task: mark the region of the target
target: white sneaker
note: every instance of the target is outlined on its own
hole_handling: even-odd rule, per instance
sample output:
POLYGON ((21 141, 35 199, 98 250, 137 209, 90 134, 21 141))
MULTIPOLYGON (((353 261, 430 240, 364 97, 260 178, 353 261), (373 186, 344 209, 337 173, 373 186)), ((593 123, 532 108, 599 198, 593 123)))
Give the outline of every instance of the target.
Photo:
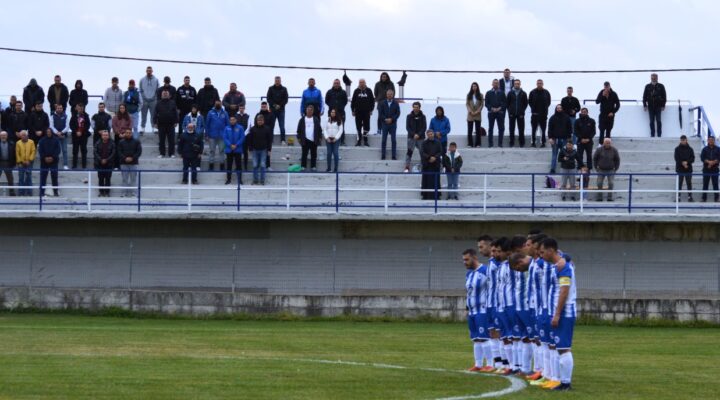
POLYGON ((160 159, 164 158, 164 156, 160 155, 158 155, 157 158, 160 159))
POLYGON ((83 184, 87 184, 88 183, 88 179, 87 178, 83 178, 82 181, 83 184))
POLYGON ((65 170, 69 170, 69 168, 66 164, 65 166, 63 166, 64 171, 65 170))
POLYGON ((282 140, 284 141, 281 141, 281 145, 286 146, 287 145, 286 141, 282 140))
POLYGON ((407 168, 405 168, 404 171, 404 173, 409 173, 409 169, 407 168))
POLYGON ((171 155, 171 156, 169 157, 173 159, 177 157, 175 155, 171 155))

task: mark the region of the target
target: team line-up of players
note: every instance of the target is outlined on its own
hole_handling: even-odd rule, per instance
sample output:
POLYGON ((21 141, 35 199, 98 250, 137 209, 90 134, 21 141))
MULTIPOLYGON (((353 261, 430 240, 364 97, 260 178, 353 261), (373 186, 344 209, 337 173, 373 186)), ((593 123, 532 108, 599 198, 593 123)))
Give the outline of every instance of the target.
POLYGON ((465 284, 467 292, 466 308, 470 338, 473 342, 475 364, 469 371, 522 376, 533 385, 552 390, 570 390, 573 367, 571 348, 576 314, 576 283, 574 265, 570 256, 560 251, 556 240, 541 233, 533 232, 527 236, 502 237, 494 239, 486 235, 477 240, 477 248, 463 251, 463 261, 467 270, 465 284), (480 263, 479 257, 488 258, 487 264, 480 263))

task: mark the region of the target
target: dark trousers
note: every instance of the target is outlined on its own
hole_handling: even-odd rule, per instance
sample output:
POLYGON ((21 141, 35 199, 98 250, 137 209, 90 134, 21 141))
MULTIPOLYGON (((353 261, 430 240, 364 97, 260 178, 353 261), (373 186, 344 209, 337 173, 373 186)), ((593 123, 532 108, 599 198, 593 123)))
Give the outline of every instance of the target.
POLYGON ((382 159, 385 159, 386 155, 387 139, 389 134, 391 141, 391 156, 393 160, 397 158, 396 150, 397 152, 397 142, 396 137, 397 123, 389 124, 382 123, 382 130, 381 153, 382 159))
POLYGON ((317 156, 317 143, 309 140, 304 140, 302 144, 301 163, 302 168, 307 168, 307 163, 308 153, 310 153, 310 168, 316 168, 317 156))
POLYGON ((587 143, 583 143, 579 140, 577 144, 578 157, 581 162, 583 159, 583 154, 586 153, 585 157, 586 161, 585 164, 591 172, 592 170, 592 161, 593 145, 593 141, 589 140, 587 143))
MULTIPOLYGON (((719 197, 718 188, 718 172, 709 172, 703 171, 703 186, 702 190, 706 192, 709 188, 709 184, 712 183, 713 190, 715 191, 714 196, 715 201, 718 201, 719 197)), ((702 193, 702 199, 705 200, 707 199, 707 193, 702 193)))
MULTIPOLYGON (((691 192, 692 190, 692 173, 678 173, 678 192, 682 191, 683 183, 684 180, 685 182, 687 191, 691 192)), ((688 198, 692 199, 692 193, 688 193, 688 198)), ((680 197, 680 193, 678 193, 678 198, 680 197)))
POLYGON ((517 123, 518 132, 519 146, 524 147, 525 143, 525 139, 524 130, 525 126, 524 119, 524 115, 509 115, 510 143, 510 147, 513 147, 515 143, 515 128, 517 123))
POLYGON ((661 115, 662 111, 660 107, 655 109, 651 108, 648 108, 648 112, 650 121, 650 125, 651 137, 655 137, 657 132, 657 137, 661 137, 662 133, 662 128, 661 115))
MULTIPOLYGON (((13 167, 15 166, 11 166, 8 161, 0 161, 0 179, 3 173, 6 177, 8 186, 14 186, 13 167)), ((9 189, 9 194, 14 197, 15 194, 15 189, 9 189)))
POLYGON ((504 134, 504 124, 505 114, 502 112, 489 112, 488 115, 488 119, 489 127, 487 132, 488 138, 489 147, 493 147, 494 144, 493 139, 494 125, 497 124, 498 130, 498 143, 499 147, 502 147, 502 141, 504 134))
POLYGON ((198 157, 186 158, 188 157, 183 157, 183 174, 182 179, 183 183, 188 182, 188 170, 191 170, 191 178, 192 182, 197 182, 197 171, 200 166, 200 158, 198 157))
POLYGON ((158 126, 159 140, 159 149, 160 155, 165 156, 170 156, 174 155, 175 151, 175 140, 174 125, 162 125, 158 126), (167 150, 166 147, 166 141, 167 143, 167 150))
POLYGON ((74 133, 72 136, 72 167, 73 169, 77 168, 78 162, 77 164, 78 153, 82 154, 81 155, 81 165, 84 170, 87 166, 87 147, 88 137, 87 135, 83 135, 79 137, 74 133))
POLYGON ((423 200, 433 200, 441 198, 440 173, 439 174, 440 168, 439 162, 424 165, 422 171, 421 190, 421 196, 423 200))
POLYGON ((467 121, 467 133, 468 147, 475 147, 480 146, 481 142, 481 120, 474 121, 467 121), (473 139, 473 129, 475 132, 476 140, 473 139))
POLYGON ((532 114, 531 117, 532 142, 532 145, 536 145, 537 141, 537 129, 540 128, 541 132, 541 144, 545 146, 546 140, 547 119, 547 115, 539 114, 532 114))
POLYGON ((105 194, 109 195, 110 191, 109 187, 111 186, 112 169, 99 169, 97 172, 99 182, 100 190, 99 189, 100 194, 105 194))
MULTIPOLYGON (((40 182, 41 188, 45 188, 47 181, 47 177, 50 173, 54 194, 58 195, 59 192, 58 187, 58 160, 51 163, 47 163, 42 159, 40 165, 41 167, 40 178, 40 182)), ((41 191, 40 195, 44 195, 44 192, 41 191)))
POLYGON ((599 140, 599 144, 602 144, 605 137, 610 138, 614 123, 614 117, 610 117, 606 114, 599 114, 599 129, 600 133, 599 140))
POLYGON ((242 158, 242 153, 227 153, 226 156, 227 180, 230 181, 232 176, 231 170, 232 172, 233 162, 235 165, 235 169, 239 182, 242 183, 242 172, 241 174, 242 168, 241 164, 242 158))
POLYGON ((370 130, 370 112, 362 113, 356 111, 355 118, 355 122, 357 133, 357 144, 367 143, 368 139, 367 138, 368 133, 370 130))
POLYGON ((285 119, 285 110, 283 107, 282 109, 276 110, 273 111, 280 130, 280 137, 281 141, 285 141, 286 140, 285 119))

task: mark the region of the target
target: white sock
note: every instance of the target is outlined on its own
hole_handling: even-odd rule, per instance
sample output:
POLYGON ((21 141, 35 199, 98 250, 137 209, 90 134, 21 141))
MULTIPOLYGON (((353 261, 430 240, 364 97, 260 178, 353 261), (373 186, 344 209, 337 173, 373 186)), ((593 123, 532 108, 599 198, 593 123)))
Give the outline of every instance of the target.
POLYGON ((473 342, 473 348, 475 363, 475 367, 482 367, 483 365, 483 343, 479 342, 473 342))
MULTIPOLYGON (((491 343, 493 360, 501 358, 500 344, 500 340, 498 339, 491 339, 491 343)), ((494 365, 496 369, 501 367, 501 363, 500 362, 496 362, 494 361, 494 365)))
POLYGON ((559 356, 560 381, 561 383, 566 384, 570 384, 571 382, 572 375, 574 363, 572 353, 569 351, 559 356))
POLYGON ((544 354, 542 345, 539 345, 533 344, 533 353, 534 371, 542 371, 543 367, 543 360, 544 354))
POLYGON ((513 352, 512 343, 510 344, 506 344, 503 346, 505 353, 505 358, 508 362, 510 368, 512 368, 514 364, 513 352))
POLYGON ((532 359, 534 348, 535 347, 533 343, 529 343, 521 342, 522 358, 522 362, 521 369, 522 367, 522 372, 528 374, 532 372, 532 359))
POLYGON ((551 351, 546 343, 542 345, 543 349, 543 376, 548 379, 551 379, 552 368, 551 355, 551 351))
POLYGON ((552 372, 552 380, 555 381, 559 381, 560 379, 559 362, 559 354, 557 350, 552 350, 552 361, 553 365, 552 372))
POLYGON ((513 341, 513 348, 514 368, 519 370, 522 358, 522 353, 520 347, 520 342, 518 341, 513 341))
POLYGON ((482 342, 485 357, 486 361, 486 366, 494 366, 493 357, 492 345, 491 341, 482 342))

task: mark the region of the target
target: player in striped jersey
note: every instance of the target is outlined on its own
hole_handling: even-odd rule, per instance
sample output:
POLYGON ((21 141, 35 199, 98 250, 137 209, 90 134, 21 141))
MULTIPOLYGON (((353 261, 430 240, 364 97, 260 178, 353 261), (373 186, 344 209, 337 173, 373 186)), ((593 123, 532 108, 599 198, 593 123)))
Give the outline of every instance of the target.
POLYGON ((530 340, 534 338, 534 322, 531 316, 529 282, 529 269, 532 263, 532 259, 526 255, 524 250, 527 239, 522 236, 515 236, 512 241, 513 252, 509 260, 510 266, 516 276, 515 294, 515 314, 516 318, 515 323, 513 342, 516 364, 520 371, 519 375, 527 376, 532 374, 532 364, 533 346, 530 340))
POLYGON ((479 237, 477 243, 479 253, 484 257, 489 257, 487 267, 489 280, 488 299, 487 303, 488 325, 490 332, 493 365, 498 372, 504 372, 503 363, 503 358, 501 354, 500 329, 496 308, 498 297, 497 289, 498 285, 497 279, 498 277, 498 263, 495 258, 495 254, 497 249, 497 242, 487 235, 479 237))
POLYGON ((530 258, 528 270, 528 280, 529 302, 531 313, 531 317, 533 324, 534 336, 532 339, 534 343, 533 350, 534 373, 526 378, 533 384, 536 382, 540 384, 546 383, 543 377, 543 373, 545 349, 547 349, 547 343, 543 344, 541 341, 541 327, 543 320, 542 315, 546 307, 539 289, 542 285, 541 281, 544 271, 544 261, 539 256, 539 245, 547 236, 543 234, 534 234, 529 236, 524 249, 526 255, 530 258))
POLYGON ((504 237, 498 239, 493 243, 495 251, 495 259, 498 265, 497 276, 497 302, 495 310, 495 322, 500 333, 500 338, 502 341, 502 346, 500 350, 502 360, 503 368, 495 372, 505 375, 509 375, 513 373, 514 358, 513 357, 512 344, 514 313, 514 300, 513 296, 514 288, 514 276, 511 272, 507 261, 510 251, 510 240, 504 237))
POLYGON ((477 252, 473 249, 468 249, 463 252, 463 261, 467 270, 465 285, 467 293, 466 303, 468 326, 470 334, 470 338, 473 342, 473 346, 475 363, 473 367, 469 368, 469 371, 489 372, 496 369, 490 365, 492 361, 492 352, 489 337, 487 309, 487 304, 489 280, 487 273, 487 266, 479 264, 477 252), (483 367, 483 358, 487 359, 487 365, 483 367))
POLYGON ((540 249, 541 256, 551 270, 548 297, 548 308, 550 312, 552 333, 557 355, 554 365, 555 376, 559 376, 559 381, 551 380, 544 388, 554 390, 570 390, 573 367, 574 362, 571 351, 572 339, 576 315, 576 282, 573 263, 559 252, 557 242, 551 238, 546 238, 542 243, 540 249))

